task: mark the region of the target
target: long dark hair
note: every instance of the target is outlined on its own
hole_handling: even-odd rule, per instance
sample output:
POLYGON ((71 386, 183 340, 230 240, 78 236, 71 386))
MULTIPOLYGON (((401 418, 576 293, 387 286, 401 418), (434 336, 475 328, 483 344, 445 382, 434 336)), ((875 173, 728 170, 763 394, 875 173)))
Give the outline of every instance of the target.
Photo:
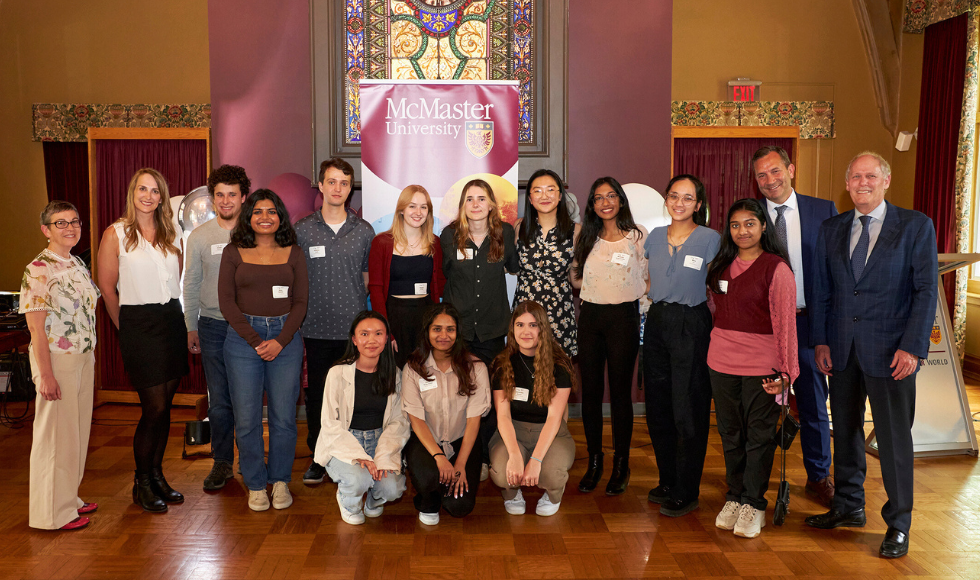
POLYGON ((417 349, 410 356, 408 364, 413 371, 425 380, 431 380, 432 376, 426 368, 426 363, 433 350, 429 338, 429 330, 436 318, 443 314, 450 316, 455 322, 457 329, 457 337, 450 352, 451 367, 458 380, 458 395, 463 396, 470 396, 475 392, 477 387, 473 378, 473 363, 467 350, 461 333, 459 312, 451 303, 438 303, 427 309, 423 316, 417 349))
POLYGON ((368 310, 364 310, 357 315, 350 326, 347 345, 344 355, 334 364, 343 365, 355 363, 359 358, 360 354, 353 340, 358 325, 365 320, 370 319, 380 320, 384 325, 386 332, 386 339, 385 346, 380 355, 375 373, 377 378, 373 386, 373 394, 388 396, 396 392, 396 386, 397 368, 391 342, 392 337, 389 325, 384 316, 377 312, 368 310))
POLYGON ((719 280, 722 274, 734 260, 738 254, 739 248, 732 238, 730 224, 733 214, 739 211, 747 211, 753 214, 760 223, 765 225, 760 242, 763 251, 778 256, 789 266, 788 254, 775 233, 775 228, 763 206, 757 199, 743 198, 734 202, 728 211, 725 225, 722 229, 722 237, 719 250, 708 269, 707 276, 707 284, 712 293, 721 294, 719 280))
POLYGON ((597 179, 593 184, 590 191, 583 222, 574 255, 577 264, 574 270, 576 278, 583 278, 585 263, 603 229, 603 221, 596 213, 594 207, 595 203, 594 196, 598 188, 602 185, 609 185, 620 199, 620 208, 616 218, 616 226, 624 236, 628 236, 630 232, 636 231, 637 240, 642 233, 633 220, 627 197, 620 183, 612 177, 607 176, 597 179))
POLYGON ((291 224, 289 214, 287 209, 279 196, 270 189, 259 189, 246 197, 236 225, 231 235, 231 243, 240 248, 255 248, 255 234, 251 226, 251 217, 257 202, 265 200, 271 200, 279 217, 280 224, 275 234, 275 242, 281 247, 288 247, 297 244, 297 237, 291 224))
POLYGON ((688 180, 693 184, 696 194, 696 204, 700 204, 699 208, 695 210, 694 215, 691 217, 696 225, 703 226, 707 226, 708 203, 704 185, 696 176, 688 174, 682 174, 673 177, 668 183, 664 194, 665 200, 674 184, 683 180, 688 180))
POLYGON ((532 174, 527 183, 525 199, 524 216, 521 222, 519 234, 520 241, 527 247, 539 236, 540 228, 538 221, 538 213, 531 203, 531 190, 535 180, 545 176, 550 176, 556 183, 559 190, 559 198, 556 216, 558 221, 556 225, 559 242, 563 242, 574 235, 574 222, 569 214, 566 199, 566 190, 562 180, 554 171, 547 169, 540 169, 532 174))

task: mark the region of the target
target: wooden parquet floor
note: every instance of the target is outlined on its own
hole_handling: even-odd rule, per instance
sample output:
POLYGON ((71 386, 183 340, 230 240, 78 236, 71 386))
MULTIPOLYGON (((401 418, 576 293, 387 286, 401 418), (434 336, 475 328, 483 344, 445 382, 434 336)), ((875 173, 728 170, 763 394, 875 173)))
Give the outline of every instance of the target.
MULTIPOLYGON (((778 481, 778 454, 771 484, 768 524, 759 538, 746 540, 714 527, 714 517, 724 502, 724 465, 719 437, 712 428, 699 509, 680 519, 663 518, 645 496, 657 482, 657 470, 642 417, 635 424, 630 488, 623 497, 579 493, 575 487, 586 466, 582 422, 573 420, 569 426, 580 447, 559 514, 545 519, 532 514, 539 493, 527 493, 529 516, 507 516, 498 491, 489 480, 481 484, 477 507, 471 516, 457 520, 444 514, 438 527, 419 525, 409 491, 400 501, 386 506, 384 515, 361 526, 346 525, 339 517, 334 484, 305 487, 300 480, 309 460, 305 444, 306 425, 301 423, 291 488, 295 501, 290 509, 251 513, 240 476, 218 493, 203 493, 201 483, 211 467, 211 459, 181 460, 182 421, 193 419, 192 409, 176 410, 164 470, 173 486, 185 494, 186 502, 161 515, 145 514, 131 502, 133 460, 130 442, 139 408, 109 404, 96 409, 86 474, 80 496, 101 505, 88 529, 72 532, 37 531, 27 527, 30 423, 20 429, 0 428, 0 579, 172 580, 181 579, 284 579, 293 580, 482 579, 702 577, 721 578, 876 578, 914 576, 921 578, 980 578, 980 467, 969 455, 916 460, 916 500, 909 556, 896 560, 879 560, 877 550, 886 528, 878 513, 885 500, 877 459, 868 456, 868 524, 864 529, 814 530, 803 525, 804 516, 825 511, 802 492, 806 478, 797 442, 787 457, 793 498, 785 525, 776 528, 770 519, 778 481)), ((971 386, 971 400, 980 392, 971 386)))

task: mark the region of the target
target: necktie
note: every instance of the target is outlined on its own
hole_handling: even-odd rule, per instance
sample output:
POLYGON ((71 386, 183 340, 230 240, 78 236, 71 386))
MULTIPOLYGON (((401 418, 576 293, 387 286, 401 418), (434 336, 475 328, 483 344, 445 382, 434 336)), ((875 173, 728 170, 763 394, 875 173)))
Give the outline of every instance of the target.
POLYGON ((860 217, 862 228, 858 241, 851 256, 852 266, 852 270, 854 277, 856 283, 859 280, 866 265, 870 243, 869 225, 871 217, 866 215, 860 217))
POLYGON ((788 244, 788 238, 786 222, 784 215, 784 213, 788 206, 782 205, 776 207, 777 215, 775 222, 775 228, 777 236, 782 243, 787 252, 789 251, 788 244))

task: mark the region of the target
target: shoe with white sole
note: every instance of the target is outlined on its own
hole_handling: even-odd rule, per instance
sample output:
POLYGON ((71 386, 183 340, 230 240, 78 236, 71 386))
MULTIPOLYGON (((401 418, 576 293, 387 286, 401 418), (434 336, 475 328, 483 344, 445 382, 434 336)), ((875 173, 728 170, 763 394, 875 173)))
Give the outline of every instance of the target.
POLYGON ((522 491, 518 488, 516 495, 512 499, 504 501, 504 506, 507 513, 511 515, 522 515, 526 513, 526 502, 522 495, 522 491))
POLYGON ((278 481, 273 484, 272 497, 272 504, 275 509, 285 509, 291 506, 293 502, 293 499, 289 490, 286 482, 282 481, 278 481))
POLYGON ((265 489, 259 490, 249 490, 248 507, 254 511, 265 511, 269 509, 270 505, 269 499, 265 489))
POLYGON ((438 524, 440 518, 438 512, 432 513, 427 513, 419 512, 419 521, 423 524, 429 526, 434 526, 438 524))
POLYGON ((560 506, 560 502, 552 502, 547 492, 544 493, 539 500, 536 506, 535 513, 539 516, 551 516, 558 512, 560 506))
POLYGON ((743 504, 739 512, 738 519, 734 527, 734 534, 739 537, 752 538, 759 536, 761 532, 761 528, 765 526, 765 511, 756 509, 747 504, 743 504))
POLYGON ((364 523, 365 519, 363 511, 352 512, 345 508, 342 502, 339 489, 336 493, 337 500, 341 517, 342 517, 343 521, 351 525, 359 525, 364 523))
POLYGON ((716 527, 726 530, 733 530, 737 521, 742 504, 734 501, 727 501, 720 512, 717 515, 715 523, 716 527))
POLYGON ((383 513, 385 500, 381 499, 377 500, 373 499, 373 493, 369 489, 364 503, 363 512, 366 517, 375 518, 380 517, 383 513))

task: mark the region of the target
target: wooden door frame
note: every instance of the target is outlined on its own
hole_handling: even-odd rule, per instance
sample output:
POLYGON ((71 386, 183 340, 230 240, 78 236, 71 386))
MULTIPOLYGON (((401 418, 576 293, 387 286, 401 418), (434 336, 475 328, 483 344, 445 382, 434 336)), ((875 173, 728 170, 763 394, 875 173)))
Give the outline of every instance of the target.
POLYGON ((793 138, 793 150, 791 158, 792 164, 798 167, 797 161, 799 153, 800 130, 798 126, 782 126, 778 127, 762 126, 708 126, 704 127, 672 126, 671 131, 670 164, 670 171, 673 178, 674 170, 675 139, 682 138, 793 138))

